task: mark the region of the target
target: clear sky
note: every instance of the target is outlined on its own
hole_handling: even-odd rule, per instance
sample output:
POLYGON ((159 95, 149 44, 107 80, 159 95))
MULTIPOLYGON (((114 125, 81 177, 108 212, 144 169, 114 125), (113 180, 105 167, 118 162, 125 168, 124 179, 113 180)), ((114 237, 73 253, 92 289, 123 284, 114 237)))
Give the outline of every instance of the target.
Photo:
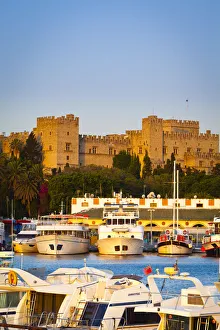
POLYGON ((153 114, 165 119, 184 119, 200 121, 200 129, 202 133, 208 129, 219 134, 220 118, 220 0, 214 0, 4 0, 0 1, 0 132, 12 132, 31 131, 36 125, 36 117, 49 116, 60 116, 71 113, 80 118, 80 133, 104 135, 110 133, 124 133, 126 129, 141 129, 141 119, 153 114))

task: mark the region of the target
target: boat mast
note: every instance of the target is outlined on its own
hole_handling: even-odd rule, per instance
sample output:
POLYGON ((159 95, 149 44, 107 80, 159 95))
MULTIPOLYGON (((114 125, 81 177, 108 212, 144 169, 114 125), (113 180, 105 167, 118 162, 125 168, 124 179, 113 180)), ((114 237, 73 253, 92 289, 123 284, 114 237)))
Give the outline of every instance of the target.
POLYGON ((174 159, 174 164, 173 179, 173 232, 175 228, 175 217, 176 201, 176 163, 174 159))
POLYGON ((177 205, 176 203, 176 224, 178 230, 179 211, 179 201, 178 203, 179 199, 179 170, 176 171, 177 177, 177 188, 176 201, 177 205))

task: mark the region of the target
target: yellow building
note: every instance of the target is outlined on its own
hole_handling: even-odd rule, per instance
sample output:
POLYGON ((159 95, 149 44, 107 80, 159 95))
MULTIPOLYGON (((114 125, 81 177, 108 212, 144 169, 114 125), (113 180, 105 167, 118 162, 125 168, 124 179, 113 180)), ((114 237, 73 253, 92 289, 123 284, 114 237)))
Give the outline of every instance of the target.
MULTIPOLYGON (((150 116, 142 119, 142 126, 141 130, 129 130, 122 134, 111 134, 103 136, 89 135, 79 135, 79 118, 70 114, 60 117, 43 117, 37 118, 37 127, 33 130, 37 138, 40 138, 43 145, 44 159, 44 165, 46 169, 51 170, 52 168, 63 169, 67 164, 71 167, 76 167, 94 164, 99 166, 112 167, 113 157, 123 150, 125 150, 129 153, 138 155, 142 165, 146 149, 147 150, 154 169, 157 165, 163 166, 170 157, 173 152, 178 163, 180 163, 182 168, 188 167, 192 167, 198 170, 205 170, 208 174, 216 163, 220 163, 219 142, 219 134, 213 134, 208 130, 204 133, 199 133, 199 122, 186 120, 182 121, 174 119, 169 120, 165 120, 156 116, 150 116)), ((3 152, 10 154, 10 143, 15 136, 13 132, 7 139, 5 136, 0 136, 3 152)), ((27 133, 18 133, 23 135, 22 139, 27 136, 27 133)))

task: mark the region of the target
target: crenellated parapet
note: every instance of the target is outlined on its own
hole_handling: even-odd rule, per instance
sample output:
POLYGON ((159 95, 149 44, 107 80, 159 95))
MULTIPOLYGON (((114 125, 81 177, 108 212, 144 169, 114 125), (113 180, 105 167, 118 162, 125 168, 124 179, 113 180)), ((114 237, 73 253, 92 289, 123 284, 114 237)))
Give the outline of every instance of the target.
POLYGON ((65 116, 57 117, 53 116, 39 117, 37 119, 37 126, 40 127, 44 125, 64 124, 69 123, 74 123, 77 127, 79 124, 79 117, 76 117, 72 114, 68 114, 65 116))
POLYGON ((158 116, 152 115, 150 116, 149 116, 146 118, 142 118, 142 126, 144 126, 146 124, 150 124, 159 125, 157 124, 161 125, 163 123, 163 119, 161 118, 156 117, 158 116))
POLYGON ((166 131, 163 133, 164 137, 164 138, 177 139, 187 139, 195 138, 198 140, 208 140, 206 139, 213 140, 211 139, 216 140, 220 139, 218 134, 212 134, 205 132, 207 133, 201 133, 197 134, 192 132, 168 132, 166 131))
POLYGON ((189 155, 197 159, 206 159, 218 161, 220 160, 220 153, 216 153, 202 152, 193 152, 187 153, 186 151, 185 155, 189 155))
POLYGON ((142 130, 126 130, 126 134, 132 137, 135 137, 133 136, 137 137, 141 137, 142 135, 142 130))
POLYGON ((81 135, 79 136, 80 142, 91 143, 95 143, 97 144, 102 143, 111 144, 109 143, 122 144, 127 145, 128 143, 128 137, 124 134, 122 135, 108 135, 104 136, 90 135, 81 135))

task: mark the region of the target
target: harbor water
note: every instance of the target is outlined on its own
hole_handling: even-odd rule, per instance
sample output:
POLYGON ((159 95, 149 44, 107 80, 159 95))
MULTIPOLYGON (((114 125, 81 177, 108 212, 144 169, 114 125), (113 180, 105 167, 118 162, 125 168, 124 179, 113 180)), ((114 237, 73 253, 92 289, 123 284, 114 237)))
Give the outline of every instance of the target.
POLYGON ((145 284, 147 279, 143 269, 149 264, 152 268, 152 272, 154 273, 158 272, 163 274, 164 267, 169 267, 173 266, 177 259, 180 273, 187 273, 200 279, 203 284, 208 285, 212 285, 219 280, 219 259, 206 257, 203 253, 197 253, 187 256, 161 256, 151 253, 144 253, 143 255, 133 256, 103 256, 96 253, 91 253, 79 255, 65 255, 59 256, 36 254, 15 254, 13 267, 21 268, 25 270, 36 268, 36 272, 39 269, 43 270, 45 276, 58 268, 80 268, 85 266, 90 267, 94 267, 102 270, 105 269, 111 270, 115 274, 121 274, 126 275, 131 274, 141 276, 145 284))

